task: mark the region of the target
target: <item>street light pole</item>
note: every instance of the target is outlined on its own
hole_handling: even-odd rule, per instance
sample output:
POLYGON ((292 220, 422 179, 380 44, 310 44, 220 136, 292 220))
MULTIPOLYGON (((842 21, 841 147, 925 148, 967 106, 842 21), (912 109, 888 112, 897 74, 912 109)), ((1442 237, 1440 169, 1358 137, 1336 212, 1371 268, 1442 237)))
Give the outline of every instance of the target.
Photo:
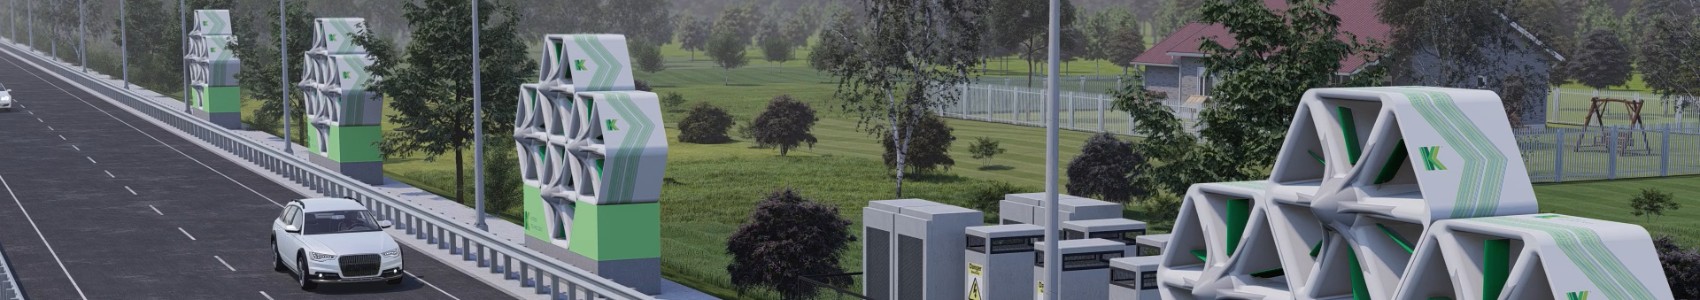
POLYGON ((186 5, 183 0, 179 0, 180 50, 179 60, 182 72, 182 99, 185 106, 184 113, 192 113, 192 107, 190 102, 189 77, 189 70, 187 61, 181 58, 186 56, 188 50, 187 37, 187 32, 186 5))
POLYGON ((78 0, 79 16, 79 37, 78 54, 83 73, 87 73, 88 69, 86 57, 86 42, 85 44, 86 34, 85 19, 86 13, 84 0, 78 0))
POLYGON ((126 4, 127 0, 119 0, 120 5, 121 25, 121 76, 124 82, 124 87, 126 90, 130 88, 130 83, 128 79, 128 64, 127 31, 127 9, 126 4))
POLYGON ((1046 83, 1046 135, 1046 206, 1047 212, 1045 262, 1045 283, 1052 287, 1045 295, 1046 299, 1059 300, 1059 291, 1055 288, 1060 285, 1061 256, 1058 251, 1060 242, 1058 221, 1060 204, 1057 185, 1058 143, 1059 76, 1060 0, 1050 0, 1048 43, 1048 64, 1046 83))
POLYGON ((474 132, 475 193, 476 227, 482 230, 488 231, 488 227, 485 221, 485 211, 483 153, 484 143, 482 118, 479 32, 481 31, 479 21, 479 0, 471 0, 472 6, 472 63, 474 111, 474 132))
POLYGON ((284 126, 282 129, 284 140, 284 152, 288 154, 293 154, 292 149, 292 141, 290 138, 290 133, 293 129, 291 125, 292 114, 290 113, 291 105, 290 92, 288 84, 289 80, 287 53, 287 30, 285 0, 279 0, 279 30, 280 68, 281 72, 280 85, 283 113, 282 117, 284 126))

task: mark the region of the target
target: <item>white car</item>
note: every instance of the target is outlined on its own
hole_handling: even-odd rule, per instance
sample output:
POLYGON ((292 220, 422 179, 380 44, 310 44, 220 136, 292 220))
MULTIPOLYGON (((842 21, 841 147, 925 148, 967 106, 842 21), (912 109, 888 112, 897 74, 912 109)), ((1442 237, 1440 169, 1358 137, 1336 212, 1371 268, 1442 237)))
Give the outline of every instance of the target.
POLYGON ((4 85, 0 85, 0 110, 11 111, 14 104, 13 98, 10 94, 10 89, 4 87, 4 85))
POLYGON ((274 267, 278 272, 292 272, 303 290, 315 289, 318 283, 343 283, 384 281, 392 285, 401 283, 403 279, 402 249, 383 229, 391 226, 390 221, 377 221, 366 207, 354 200, 337 198, 312 198, 292 201, 284 209, 281 215, 273 222, 271 238, 274 251, 274 267))

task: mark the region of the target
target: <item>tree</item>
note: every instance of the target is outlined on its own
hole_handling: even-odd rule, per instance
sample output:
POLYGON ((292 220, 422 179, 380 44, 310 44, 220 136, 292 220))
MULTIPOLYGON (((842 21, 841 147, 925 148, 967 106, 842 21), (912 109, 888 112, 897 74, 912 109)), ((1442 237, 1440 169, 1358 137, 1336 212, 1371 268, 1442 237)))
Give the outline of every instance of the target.
POLYGON ((806 143, 811 148, 817 141, 816 137, 810 133, 812 127, 818 120, 813 109, 806 103, 796 100, 788 95, 782 95, 772 99, 765 110, 753 120, 751 127, 751 133, 757 143, 764 146, 778 146, 781 156, 785 156, 789 150, 806 143))
MULTIPOLYGON (((144 74, 148 76, 131 76, 132 82, 145 88, 166 93, 181 90, 183 74, 182 66, 183 56, 179 28, 175 18, 163 18, 159 16, 176 14, 175 4, 168 9, 160 0, 126 0, 127 12, 131 74, 144 74)), ((120 43, 119 21, 114 19, 110 35, 113 43, 120 43)))
POLYGON ((947 169, 956 162, 949 155, 950 144, 956 139, 950 133, 954 130, 947 125, 943 119, 933 114, 928 114, 909 127, 912 132, 912 139, 902 155, 905 164, 900 167, 898 163, 897 146, 890 140, 883 140, 884 151, 883 158, 887 167, 898 171, 899 175, 906 172, 926 173, 942 168, 947 169))
POLYGON ((706 46, 711 35, 712 23, 704 20, 697 20, 687 17, 687 21, 681 21, 681 25, 679 41, 682 49, 691 52, 691 61, 695 61, 695 56, 696 51, 706 50, 706 46))
MULTIPOLYGON (((992 2, 988 17, 991 33, 990 37, 992 45, 1007 49, 1016 49, 1028 65, 1028 85, 1032 86, 1032 78, 1035 73, 1036 61, 1043 58, 1047 48, 1049 7, 1047 1, 1011 0, 987 0, 992 2)), ((1060 25, 1066 31, 1071 31, 1076 18, 1076 10, 1069 0, 1061 0, 1060 25)), ((1063 32, 1065 53, 1076 53, 1081 51, 1076 43, 1067 41, 1070 37, 1079 36, 1078 32, 1073 33, 1063 32)))
MULTIPOLYGON (((463 151, 469 147, 473 139, 472 78, 470 45, 471 24, 465 21, 472 8, 464 2, 455 0, 424 0, 403 4, 404 16, 414 30, 410 42, 398 56, 392 43, 367 32, 357 35, 353 41, 364 47, 376 62, 367 69, 377 80, 369 90, 382 94, 396 113, 387 118, 397 129, 385 133, 379 146, 385 154, 421 153, 428 161, 451 153, 455 160, 455 199, 464 200, 465 165, 463 151)), ((515 7, 479 1, 482 32, 479 52, 482 77, 483 129, 498 132, 512 128, 517 99, 511 95, 528 76, 535 74, 537 67, 525 53, 528 46, 521 40, 518 26, 519 14, 515 7), (492 18, 498 12, 501 18, 492 18)))
POLYGON ((678 139, 682 142, 704 144, 723 143, 731 140, 725 133, 733 124, 733 117, 723 109, 706 102, 702 102, 694 106, 688 114, 678 124, 681 133, 678 139))
POLYGON ((811 21, 803 18, 818 18, 818 16, 806 16, 801 13, 786 21, 781 30, 782 34, 787 40, 788 44, 794 47, 808 46, 808 38, 814 35, 811 29, 811 22, 820 22, 818 21, 811 21))
MULTIPOLYGON (((1510 2, 1509 15, 1533 35, 1543 42, 1546 46, 1559 53, 1568 55, 1576 53, 1578 34, 1581 24, 1581 11, 1575 8, 1583 6, 1586 0, 1526 0, 1510 2)), ((1553 66, 1549 80, 1556 85, 1569 81, 1570 74, 1564 70, 1566 63, 1560 62, 1553 66)))
POLYGON ((1150 230, 1171 230, 1178 216, 1183 205, 1182 200, 1177 196, 1167 193, 1157 193, 1149 197, 1143 199, 1141 205, 1146 214, 1150 230))
POLYGON ((646 41, 636 40, 629 44, 630 55, 636 70, 649 73, 656 73, 666 69, 665 61, 658 46, 646 41))
POLYGON ((999 209, 999 202, 1004 199, 1006 195, 1027 192, 1022 189, 1004 181, 990 181, 985 184, 975 186, 969 193, 968 199, 969 203, 965 207, 977 210, 984 212, 985 222, 990 223, 999 223, 999 217, 997 213, 999 209))
MULTIPOLYGON (((517 211, 510 215, 509 211, 523 204, 523 187, 514 143, 511 137, 499 135, 489 135, 486 141, 487 145, 484 149, 486 162, 484 166, 486 177, 486 185, 485 194, 487 210, 499 215, 517 216, 523 214, 517 211)), ((473 185, 469 183, 462 189, 473 189, 473 185)))
POLYGON ((1113 35, 1102 41, 1110 45, 1104 46, 1105 58, 1123 69, 1123 74, 1127 74, 1129 68, 1134 66, 1133 61, 1137 56, 1145 51, 1144 38, 1137 25, 1129 27, 1120 27, 1113 31, 1113 35))
POLYGON ((856 58, 855 49, 850 48, 852 45, 851 41, 863 38, 859 31, 855 16, 851 14, 837 14, 833 19, 834 21, 823 30, 818 41, 812 46, 808 59, 810 67, 818 71, 831 71, 843 65, 848 61, 856 58), (832 35, 845 35, 843 37, 832 35))
POLYGON ((1138 55, 1144 51, 1144 40, 1138 23, 1132 14, 1121 8, 1110 9, 1090 16, 1082 27, 1083 34, 1087 41, 1087 58, 1097 60, 1107 60, 1118 66, 1123 67, 1123 74, 1132 64, 1132 60, 1138 55))
POLYGON ((707 49, 708 54, 715 62, 719 66, 723 68, 723 85, 729 85, 729 70, 741 67, 747 64, 749 60, 746 54, 747 43, 744 39, 739 37, 736 32, 717 30, 710 39, 707 49))
MULTIPOLYGON (((602 13, 591 15, 596 17, 598 23, 605 24, 604 31, 625 34, 628 38, 657 46, 670 44, 674 35, 673 17, 671 13, 671 0, 614 0, 603 3, 602 13)), ((579 14, 575 11, 569 14, 579 14)))
POLYGON ((1671 288, 1675 299, 1700 299, 1700 285, 1693 284, 1700 281, 1700 253, 1695 250, 1684 250, 1671 236, 1661 236, 1653 241, 1654 247, 1661 262, 1662 268, 1671 288))
MULTIPOLYGON (((740 291, 763 288, 777 292, 783 299, 800 299, 813 298, 818 288, 803 280, 803 276, 837 274, 845 272, 838 264, 844 251, 855 238, 849 228, 851 222, 840 217, 837 207, 810 201, 789 188, 775 191, 759 202, 744 223, 727 239, 726 250, 733 258, 727 269, 731 283, 740 291)), ((851 284, 849 277, 835 276, 816 279, 833 285, 844 286, 851 284)))
POLYGON ((959 101, 962 95, 949 91, 953 87, 970 82, 971 76, 983 60, 981 46, 986 25, 984 16, 989 4, 987 0, 939 0, 933 1, 863 0, 865 26, 840 28, 823 37, 847 41, 849 57, 832 68, 831 73, 840 80, 835 96, 841 103, 842 108, 858 117, 858 128, 885 139, 888 166, 895 171, 895 194, 901 198, 905 170, 910 166, 911 155, 926 156, 915 160, 923 166, 953 165, 944 152, 949 148, 915 149, 914 140, 949 137, 949 129, 936 117, 935 110, 959 101))
POLYGON ((1630 56, 1629 52, 1614 33, 1602 30, 1597 30, 1590 33, 1584 43, 1581 51, 1575 59, 1577 70, 1576 75, 1579 82, 1595 89, 1605 89, 1610 86, 1622 85, 1629 79, 1631 71, 1630 56))
POLYGON ((760 47, 763 53, 765 60, 772 62, 783 63, 792 59, 793 51, 795 47, 792 42, 792 38, 787 36, 777 22, 769 22, 762 26, 762 30, 759 39, 760 47))
POLYGON ((1152 23, 1152 32, 1159 35, 1166 34, 1174 31, 1189 23, 1199 20, 1201 7, 1205 1, 1201 0, 1169 0, 1159 6, 1152 23))
POLYGON ((1143 197, 1147 192, 1131 184, 1129 177, 1136 165, 1143 163, 1145 159, 1133 151, 1131 143, 1122 141, 1107 133, 1101 133, 1088 139, 1081 149, 1081 154, 1070 161, 1067 170, 1068 181, 1067 188, 1069 194, 1088 197, 1096 196, 1103 200, 1120 203, 1128 203, 1135 197, 1143 197))
MULTIPOLYGON (((1700 68, 1694 67, 1695 62, 1700 64, 1700 36, 1694 33, 1700 31, 1700 24, 1689 22, 1691 17, 1683 16, 1680 12, 1693 9, 1667 8, 1650 8, 1649 10, 1669 11, 1673 13, 1649 15, 1645 17, 1644 26, 1639 41, 1640 47, 1637 57, 1637 68, 1648 87, 1657 93, 1667 95, 1695 94, 1692 88, 1700 85, 1700 68)), ((1663 1, 1646 1, 1645 3, 1667 3, 1663 1)), ((1676 5, 1672 0, 1668 5, 1676 5)))
MULTIPOLYGON (((1564 63, 1548 68, 1529 67, 1529 54, 1547 56, 1547 48, 1529 42, 1526 35, 1508 24, 1501 13, 1509 10, 1511 15, 1543 14, 1530 20, 1548 27, 1567 18, 1547 14, 1554 8, 1539 5, 1563 0, 1491 1, 1457 0, 1435 0, 1431 1, 1381 1, 1377 7, 1381 19, 1393 28, 1388 54, 1381 65, 1388 67, 1394 85, 1416 85, 1498 90, 1503 95, 1516 94, 1520 97, 1503 97, 1506 108, 1520 115, 1531 112, 1527 109, 1539 106, 1541 99, 1529 96, 1544 94, 1551 78, 1563 78, 1564 63)), ((1557 36, 1569 34, 1558 32, 1564 28, 1531 28, 1527 32, 1557 36)))
MULTIPOLYGON (((290 101, 292 108, 289 116, 296 131, 292 138, 305 139, 307 125, 303 116, 303 102, 294 95, 295 87, 291 87, 291 95, 280 95, 279 83, 286 80, 292 84, 299 78, 281 78, 278 60, 277 19, 278 13, 275 8, 266 11, 265 15, 240 14, 236 16, 235 29, 238 43, 232 43, 228 48, 244 61, 237 75, 243 90, 248 91, 245 96, 262 102, 253 115, 251 123, 264 128, 275 128, 283 116, 283 101, 290 101)), ((316 16, 306 8, 305 2, 292 2, 285 6, 285 18, 288 28, 292 28, 287 39, 289 70, 290 76, 303 76, 304 53, 312 47, 312 29, 316 16)))
POLYGON ((1649 223, 1654 216, 1663 216, 1666 211, 1674 211, 1680 209, 1681 203, 1677 202, 1672 194, 1661 191, 1656 188, 1642 189, 1640 194, 1630 200, 1631 213, 1635 216, 1646 216, 1649 223))
POLYGON ((995 155, 1006 153, 1006 149, 1002 148, 999 141, 988 137, 978 137, 969 147, 969 151, 974 159, 979 159, 983 160, 983 165, 988 164, 995 155))
POLYGON ((667 92, 661 99, 661 104, 669 110, 676 110, 687 101, 684 96, 676 92, 667 92))

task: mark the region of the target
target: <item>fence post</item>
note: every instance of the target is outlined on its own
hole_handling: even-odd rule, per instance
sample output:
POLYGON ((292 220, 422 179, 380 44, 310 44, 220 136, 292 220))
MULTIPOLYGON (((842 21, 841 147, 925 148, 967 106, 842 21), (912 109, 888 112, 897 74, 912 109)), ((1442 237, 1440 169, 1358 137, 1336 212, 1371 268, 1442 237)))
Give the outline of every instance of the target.
POLYGON ((1610 127, 1607 139, 1608 143, 1607 147, 1608 159, 1608 172, 1607 179, 1616 179, 1618 155, 1618 145, 1619 127, 1610 127))
POLYGON ((1097 127, 1099 132, 1105 132, 1105 118, 1104 103, 1103 94, 1098 94, 1095 100, 1097 107, 1098 116, 1097 117, 1097 127))
POLYGON ((1019 102, 1019 98, 1018 90, 1010 86, 1010 107, 1008 120, 1010 124, 1020 124, 1014 121, 1018 116, 1022 116, 1018 112, 1020 103, 1019 102))
POLYGON ((1661 177, 1669 175, 1670 156, 1670 137, 1671 139, 1670 130, 1670 124, 1666 123, 1661 130, 1661 147, 1660 170, 1660 175, 1661 177))
POLYGON ((1075 103, 1078 99, 1079 92, 1071 92, 1066 99, 1068 99, 1067 104, 1067 108, 1069 111, 1069 115, 1070 119, 1068 124, 1070 129, 1078 129, 1077 124, 1077 119, 1075 107, 1075 103))
POLYGON ((1563 177, 1564 155, 1565 129, 1560 128, 1555 132, 1556 136, 1554 152, 1554 182, 1562 182, 1563 177))
POLYGON ((967 111, 968 103, 967 99, 970 97, 969 88, 970 83, 963 83, 961 87, 961 92, 960 97, 956 103, 960 118, 967 119, 967 111))

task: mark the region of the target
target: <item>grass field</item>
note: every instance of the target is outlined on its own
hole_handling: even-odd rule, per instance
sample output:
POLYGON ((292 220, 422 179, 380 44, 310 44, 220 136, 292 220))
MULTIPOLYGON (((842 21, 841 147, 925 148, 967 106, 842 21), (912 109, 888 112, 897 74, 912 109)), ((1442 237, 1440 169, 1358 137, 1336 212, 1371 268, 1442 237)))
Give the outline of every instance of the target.
MULTIPOLYGON (((724 240, 738 228, 758 200, 776 188, 796 188, 807 198, 838 207, 842 216, 860 226, 861 209, 869 201, 895 198, 890 173, 881 166, 878 140, 859 129, 855 116, 843 114, 832 97, 836 87, 834 78, 808 68, 803 60, 780 63, 761 61, 759 52, 751 49, 749 66, 731 70, 720 69, 699 52, 695 61, 674 45, 662 50, 668 61, 666 72, 634 74, 660 93, 680 93, 692 103, 706 102, 725 108, 741 123, 753 119, 773 96, 790 95, 813 106, 821 118, 813 132, 821 141, 812 148, 793 150, 790 156, 780 157, 775 149, 754 148, 749 141, 707 145, 670 141, 667 177, 673 181, 663 187, 662 225, 663 272, 667 278, 724 298, 777 299, 773 294, 738 294, 732 290, 724 269, 731 259, 724 252, 724 240)), ((951 147, 957 165, 942 173, 911 178, 906 184, 904 198, 920 198, 965 205, 969 192, 992 181, 1006 181, 1031 192, 1042 190, 1044 133, 1040 128, 976 121, 948 120, 958 140, 951 147), (966 154, 968 143, 979 136, 999 139, 1008 151, 986 164, 972 159, 966 154)), ((1626 200, 1642 187, 1659 187, 1674 193, 1690 207, 1700 206, 1700 177, 1687 177, 1541 185, 1535 188, 1545 211, 1636 223, 1644 222, 1628 214, 1626 200)), ((386 160, 386 175, 441 195, 452 196, 453 157, 441 157, 431 162, 413 154, 386 160)), ((1690 246, 1700 242, 1700 207, 1676 212, 1648 226, 1653 233, 1674 235, 1690 246)), ((1025 64, 1012 59, 1006 68, 998 60, 989 65, 988 80, 1024 81, 1025 64)), ((1067 76, 1114 76, 1121 70, 1107 63, 1095 69, 1092 62, 1072 62, 1067 76)), ((1064 130, 1059 149, 1064 163, 1073 157, 1089 134, 1064 130)), ((841 265, 850 271, 859 271, 859 242, 846 251, 841 265)), ((683 117, 683 107, 665 112, 669 136, 677 137, 676 121, 683 117)), ((1126 213, 1137 220, 1145 213, 1131 208, 1126 213)), ((502 214, 512 221, 518 210, 502 214)), ((806 58, 806 50, 796 54, 806 58)))

